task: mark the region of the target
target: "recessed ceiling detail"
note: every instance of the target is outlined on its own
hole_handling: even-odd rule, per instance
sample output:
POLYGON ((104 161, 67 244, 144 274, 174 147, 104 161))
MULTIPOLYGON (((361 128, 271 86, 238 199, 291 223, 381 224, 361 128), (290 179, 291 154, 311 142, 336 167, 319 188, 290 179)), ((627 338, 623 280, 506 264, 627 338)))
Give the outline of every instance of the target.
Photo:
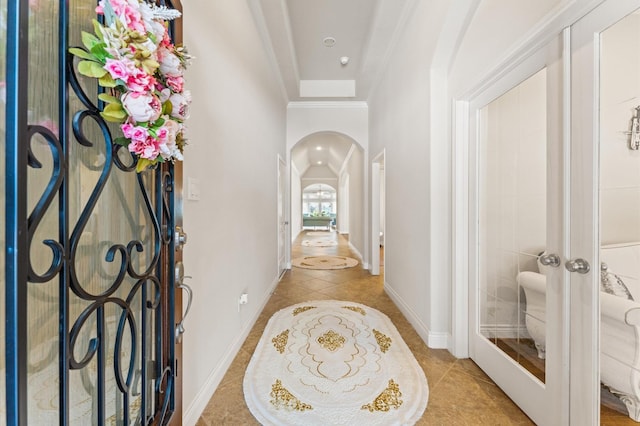
POLYGON ((324 97, 337 98, 351 98, 356 96, 356 91, 355 80, 300 80, 300 98, 306 98, 313 97, 320 98, 324 97))
POLYGON ((264 41, 272 47, 267 50, 274 64, 279 70, 289 101, 312 100, 332 100, 366 101, 375 82, 381 75, 400 33, 411 14, 412 6, 419 0, 248 0, 264 41), (347 64, 340 57, 348 57, 347 64))

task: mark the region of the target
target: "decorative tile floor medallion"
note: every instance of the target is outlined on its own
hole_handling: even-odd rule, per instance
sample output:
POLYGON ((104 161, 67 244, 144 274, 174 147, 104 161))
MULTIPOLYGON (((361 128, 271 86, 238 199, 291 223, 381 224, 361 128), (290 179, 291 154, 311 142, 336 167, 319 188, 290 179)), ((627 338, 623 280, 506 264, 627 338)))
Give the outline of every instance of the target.
POLYGON ((427 404, 429 390, 424 373, 389 318, 380 312, 365 305, 344 301, 324 300, 307 302, 288 307, 275 313, 269 321, 246 370, 243 384, 245 399, 252 414, 262 425, 297 425, 304 426, 323 425, 412 425, 422 416, 427 404))

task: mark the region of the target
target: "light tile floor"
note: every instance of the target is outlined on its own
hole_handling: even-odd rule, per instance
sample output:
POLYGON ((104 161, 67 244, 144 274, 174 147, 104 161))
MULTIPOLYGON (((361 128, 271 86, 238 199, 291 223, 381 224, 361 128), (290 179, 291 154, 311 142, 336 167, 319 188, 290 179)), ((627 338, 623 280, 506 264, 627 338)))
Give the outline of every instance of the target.
MULTIPOLYGON (((385 313, 393 322, 425 372, 430 388, 428 406, 418 425, 526 425, 533 424, 525 414, 469 359, 456 359, 446 350, 429 349, 413 328, 383 290, 383 280, 381 276, 373 276, 359 266, 351 269, 324 271, 293 268, 284 275, 233 362, 198 421, 197 426, 231 425, 236 426, 259 425, 245 405, 242 384, 245 370, 267 322, 273 313, 287 306, 311 300, 327 299, 346 300, 365 304, 385 313)), ((323 248, 301 247, 302 239, 323 238, 328 236, 312 236, 301 235, 292 249, 292 257, 306 255, 333 254, 355 257, 344 237, 334 233, 330 236, 339 240, 338 246, 323 248)))

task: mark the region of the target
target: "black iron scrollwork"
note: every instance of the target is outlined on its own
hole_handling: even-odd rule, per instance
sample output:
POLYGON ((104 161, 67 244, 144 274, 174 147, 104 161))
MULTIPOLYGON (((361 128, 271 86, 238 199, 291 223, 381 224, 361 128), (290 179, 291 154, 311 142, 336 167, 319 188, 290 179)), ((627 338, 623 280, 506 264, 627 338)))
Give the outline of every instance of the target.
MULTIPOLYGON (((98 174, 97 180, 71 229, 69 244, 69 288, 86 306, 72 322, 69 333, 69 369, 81 370, 87 392, 98 396, 97 419, 105 418, 105 389, 107 380, 112 380, 122 396, 117 420, 129 425, 129 408, 134 398, 141 398, 139 419, 145 424, 155 417, 146 407, 150 401, 162 399, 159 416, 167 415, 173 390, 173 370, 165 359, 163 375, 146 370, 151 360, 161 366, 162 354, 158 347, 162 344, 161 328, 163 323, 160 258, 162 246, 170 241, 172 231, 161 229, 161 223, 166 223, 166 217, 171 215, 171 202, 164 196, 158 196, 164 186, 172 185, 170 173, 168 177, 158 169, 136 174, 136 159, 132 154, 121 151, 124 147, 114 144, 110 127, 100 115, 99 105, 88 96, 75 70, 73 57, 68 55, 68 82, 84 108, 72 114, 71 130, 78 145, 89 148, 100 142, 104 156, 99 161, 82 163, 87 170, 98 174), (102 241, 94 236, 92 244, 97 250, 96 256, 104 253, 104 258, 89 261, 96 267, 99 279, 106 284, 97 289, 91 278, 81 277, 78 267, 81 239, 101 199, 105 196, 107 188, 112 188, 123 207, 114 213, 122 216, 121 223, 133 231, 133 237, 127 241, 102 241), (131 199, 123 192, 114 174, 135 174, 136 206, 131 206, 131 199), (90 139, 96 134, 86 131, 89 120, 99 129, 100 141, 90 139), (109 378, 105 377, 105 366, 111 366, 105 358, 112 358, 114 363, 109 378), (97 362, 97 377, 87 379, 88 371, 97 362), (147 180, 152 182, 156 196, 151 199, 147 180), (151 387, 146 384, 152 377, 159 377, 151 387), (149 395, 146 389, 155 389, 157 395, 149 395), (102 265, 112 264, 109 274, 102 265), (119 315, 107 317, 109 312, 119 311, 119 315), (112 330, 107 323, 114 322, 118 325, 112 330), (145 261, 136 261, 147 252, 145 261), (155 174, 155 179, 146 179, 150 173, 155 174), (144 227, 138 223, 144 217, 144 227), (158 336, 150 341, 147 336, 158 336)), ((108 238, 118 240, 113 235, 108 238)))
MULTIPOLYGON (((29 145, 28 146, 28 163, 31 168, 42 168, 42 164, 38 159, 33 151, 31 146, 35 135, 39 135, 44 138, 48 145, 53 159, 53 167, 51 172, 51 176, 44 192, 29 216, 28 221, 28 247, 31 247, 32 241, 38 227, 58 192, 62 184, 66 168, 62 155, 62 147, 58 138, 52 131, 43 126, 31 125, 28 130, 29 145)), ((29 257, 28 273, 28 278, 30 282, 39 283, 44 283, 49 281, 55 277, 62 268, 64 255, 64 248, 60 242, 51 239, 47 239, 42 242, 49 247, 53 254, 53 259, 47 271, 42 274, 35 273, 32 263, 31 257, 29 257)))

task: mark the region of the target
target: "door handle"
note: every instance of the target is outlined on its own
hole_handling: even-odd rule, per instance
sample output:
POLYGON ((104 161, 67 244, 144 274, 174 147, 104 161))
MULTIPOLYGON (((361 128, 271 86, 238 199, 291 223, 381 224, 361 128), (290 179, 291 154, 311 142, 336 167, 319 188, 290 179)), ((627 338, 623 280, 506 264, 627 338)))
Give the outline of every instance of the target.
POLYGON ((567 261, 565 264, 565 268, 570 272, 576 272, 582 274, 587 274, 590 270, 590 265, 586 260, 581 258, 576 259, 567 261))
POLYGON ((174 249, 177 250, 182 250, 183 246, 187 243, 188 240, 186 232, 184 232, 183 228, 179 226, 176 226, 175 230, 174 241, 174 249))
POLYGON ((560 257, 556 254, 544 254, 546 255, 541 255, 539 258, 541 264, 545 266, 557 267, 559 266, 561 262, 560 257))
POLYGON ((175 330, 175 334, 176 342, 180 343, 185 330, 184 326, 184 322, 189 313, 191 307, 192 301, 193 292, 190 286, 184 283, 184 279, 191 278, 193 277, 189 276, 184 276, 184 267, 182 262, 177 262, 175 270, 175 280, 176 288, 183 290, 187 293, 187 307, 184 313, 180 322, 176 325, 175 330))

